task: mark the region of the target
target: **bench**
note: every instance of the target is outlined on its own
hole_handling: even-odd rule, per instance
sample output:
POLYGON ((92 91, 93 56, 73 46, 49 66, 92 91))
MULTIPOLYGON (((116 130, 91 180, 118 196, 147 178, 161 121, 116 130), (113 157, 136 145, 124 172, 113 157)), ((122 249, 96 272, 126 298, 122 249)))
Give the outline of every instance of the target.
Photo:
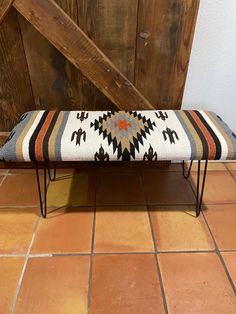
POLYGON ((148 111, 33 111, 23 114, 0 150, 0 160, 10 162, 35 162, 41 212, 44 218, 47 214, 46 191, 47 175, 51 181, 55 180, 55 174, 51 174, 49 167, 44 165, 44 200, 42 196, 38 170, 38 162, 43 162, 48 166, 50 162, 67 161, 132 161, 138 161, 179 160, 183 162, 183 174, 185 178, 189 177, 193 160, 198 160, 198 174, 196 200, 196 216, 200 215, 208 160, 236 160, 236 136, 221 118, 214 113, 206 111, 188 110, 151 110, 148 111), (205 161, 202 184, 200 189, 201 160, 205 161), (189 171, 185 173, 184 160, 191 160, 189 171))

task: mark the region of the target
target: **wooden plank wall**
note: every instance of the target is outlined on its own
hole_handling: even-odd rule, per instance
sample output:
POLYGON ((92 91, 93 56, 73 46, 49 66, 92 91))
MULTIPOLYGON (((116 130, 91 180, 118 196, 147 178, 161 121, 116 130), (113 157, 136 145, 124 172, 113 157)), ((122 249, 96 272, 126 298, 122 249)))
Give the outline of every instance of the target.
MULTIPOLYGON (((199 0, 59 0, 55 0, 99 47, 157 108, 180 108, 181 104, 198 8, 199 0)), ((35 109, 71 109, 104 110, 114 108, 113 104, 98 90, 21 16, 12 9, 9 16, 0 27, 0 132, 10 130, 16 122, 22 112, 35 109)))
POLYGON ((21 35, 16 13, 14 9, 11 9, 6 18, 0 26, 0 131, 2 132, 11 130, 21 114, 35 108, 28 71, 21 35))
POLYGON ((188 66, 199 3, 199 1, 191 0, 139 0, 137 42, 137 48, 135 84, 138 88, 157 108, 166 109, 179 109, 181 106, 188 66))

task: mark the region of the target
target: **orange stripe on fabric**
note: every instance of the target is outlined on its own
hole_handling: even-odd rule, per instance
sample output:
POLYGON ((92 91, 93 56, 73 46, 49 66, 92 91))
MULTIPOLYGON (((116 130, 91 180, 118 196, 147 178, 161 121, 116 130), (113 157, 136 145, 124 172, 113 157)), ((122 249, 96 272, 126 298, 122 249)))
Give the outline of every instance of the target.
POLYGON ((198 116, 195 112, 190 110, 191 111, 189 111, 192 117, 193 117, 197 124, 204 136, 206 138, 209 150, 208 153, 208 159, 215 159, 216 153, 216 146, 214 140, 209 132, 198 116))
POLYGON ((39 133, 35 143, 35 155, 37 160, 39 161, 43 161, 43 141, 45 137, 47 131, 55 113, 55 111, 50 111, 39 133))

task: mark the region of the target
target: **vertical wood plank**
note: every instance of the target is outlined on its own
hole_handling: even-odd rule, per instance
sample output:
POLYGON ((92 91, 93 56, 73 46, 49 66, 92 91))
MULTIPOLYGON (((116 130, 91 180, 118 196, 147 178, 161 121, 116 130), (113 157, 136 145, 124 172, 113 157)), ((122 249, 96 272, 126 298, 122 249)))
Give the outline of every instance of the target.
POLYGON ((0 0, 0 25, 9 11, 12 5, 13 0, 0 0))
POLYGON ((199 0, 139 0, 138 28, 137 37, 136 67, 135 72, 135 85, 143 94, 156 108, 175 109, 179 109, 181 106, 187 72, 196 20, 199 4, 199 0))
POLYGON ((96 28, 95 31, 95 41, 98 46, 104 53, 108 55, 111 60, 132 83, 134 79, 134 68, 135 58, 136 40, 137 18, 138 0, 115 0, 111 1, 103 0, 100 0, 91 2, 96 3, 96 13, 94 16, 96 28))
MULTIPOLYGON (((134 81, 134 71, 135 60, 136 38, 137 18, 138 0, 114 0, 110 1, 104 0, 77 0, 78 6, 78 25, 110 59, 125 76, 132 82, 134 81)), ((94 96, 95 109, 100 110, 107 110, 115 108, 111 101, 101 93, 84 80, 83 88, 88 91, 94 96)))
POLYGON ((27 111, 32 110, 35 108, 28 71, 19 27, 15 10, 12 8, 1 25, 0 30, 0 132, 11 130, 18 120, 21 114, 27 111))
MULTIPOLYGON (((44 38, 26 21, 23 17, 19 16, 20 23, 23 36, 27 59, 29 67, 36 104, 38 108, 57 109, 71 109, 103 110, 115 108, 111 101, 105 96, 95 87, 72 65, 44 38)), ((138 0, 115 0, 111 1, 99 0, 55 0, 63 9, 99 47, 132 82, 134 79, 134 72, 138 0)))
MULTIPOLYGON (((51 110, 56 109, 63 110, 84 109, 83 97, 80 86, 81 75, 79 71, 55 48, 29 23, 19 14, 18 14, 27 58, 34 96, 37 108, 51 110)), ((77 23, 77 0, 55 0, 71 18, 77 23)), ((89 111, 90 107, 86 107, 89 111)))

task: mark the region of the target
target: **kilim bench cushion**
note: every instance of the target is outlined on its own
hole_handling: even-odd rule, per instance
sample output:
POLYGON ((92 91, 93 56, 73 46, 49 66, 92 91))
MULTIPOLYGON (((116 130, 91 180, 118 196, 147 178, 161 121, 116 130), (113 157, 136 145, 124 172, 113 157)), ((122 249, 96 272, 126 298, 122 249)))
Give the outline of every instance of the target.
POLYGON ((18 123, 0 150, 0 159, 4 161, 77 161, 148 160, 219 160, 236 159, 236 136, 220 117, 211 112, 191 110, 164 110, 160 111, 131 111, 127 112, 121 111, 33 111, 23 114, 18 123))

